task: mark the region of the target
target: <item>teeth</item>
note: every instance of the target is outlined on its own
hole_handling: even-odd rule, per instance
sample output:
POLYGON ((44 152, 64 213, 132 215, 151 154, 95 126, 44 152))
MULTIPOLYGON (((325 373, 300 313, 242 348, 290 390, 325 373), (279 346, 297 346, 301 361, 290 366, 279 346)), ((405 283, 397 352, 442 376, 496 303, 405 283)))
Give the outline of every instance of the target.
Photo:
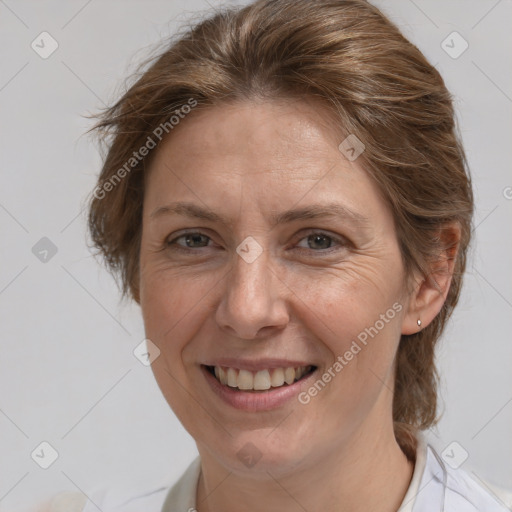
POLYGON ((284 371, 282 368, 278 368, 273 371, 271 379, 271 383, 272 387, 279 387, 283 385, 285 381, 284 375, 284 371))
POLYGON ((227 382, 228 386, 233 387, 237 387, 237 374, 236 370, 232 368, 228 368, 227 375, 227 382))
POLYGON ((253 376, 251 372, 244 370, 240 370, 239 372, 237 384, 238 388, 244 390, 249 390, 253 389, 253 376))
POLYGON ((258 390, 268 390, 271 386, 271 382, 270 375, 268 370, 263 370, 257 372, 254 378, 253 389, 258 390))
POLYGON ((226 385, 227 383, 227 378, 225 370, 221 367, 218 368, 218 374, 219 372, 218 378, 222 384, 226 385))
POLYGON ((293 367, 262 370, 255 372, 215 366, 214 371, 216 378, 224 385, 242 390, 251 390, 262 391, 283 386, 285 383, 289 385, 296 381, 311 370, 312 366, 293 368, 293 367))
POLYGON ((293 383, 295 379, 295 369, 291 367, 287 368, 286 368, 284 373, 285 381, 289 385, 293 383))

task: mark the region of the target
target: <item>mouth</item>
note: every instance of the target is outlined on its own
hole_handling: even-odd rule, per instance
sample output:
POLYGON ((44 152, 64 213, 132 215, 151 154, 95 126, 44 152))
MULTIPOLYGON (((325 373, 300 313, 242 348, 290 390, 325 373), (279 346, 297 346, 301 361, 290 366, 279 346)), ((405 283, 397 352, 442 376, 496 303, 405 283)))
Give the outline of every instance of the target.
POLYGON ((265 393, 271 390, 288 387, 300 381, 307 379, 318 367, 312 365, 296 367, 270 368, 257 371, 252 371, 228 367, 201 365, 223 386, 229 388, 233 391, 255 393, 265 393))

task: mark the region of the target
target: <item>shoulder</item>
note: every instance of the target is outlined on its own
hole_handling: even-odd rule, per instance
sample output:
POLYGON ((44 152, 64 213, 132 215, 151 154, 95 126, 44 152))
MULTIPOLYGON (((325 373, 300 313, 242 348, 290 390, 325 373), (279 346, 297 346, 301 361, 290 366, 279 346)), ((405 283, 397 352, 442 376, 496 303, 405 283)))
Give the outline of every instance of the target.
POLYGON ((445 504, 447 512, 463 510, 467 507, 468 511, 505 512, 512 510, 512 493, 503 489, 490 485, 483 480, 478 481, 464 470, 460 469, 454 470, 448 466, 446 487, 445 504))
POLYGON ((512 508, 512 492, 491 485, 483 480, 474 478, 462 468, 455 469, 446 464, 433 448, 429 444, 427 460, 428 477, 436 481, 441 485, 444 496, 444 504, 443 511, 448 512, 510 512, 512 508))
POLYGON ((195 506, 196 487, 200 469, 200 460, 198 456, 188 467, 177 482, 169 474, 153 485, 147 485, 136 487, 131 486, 129 490, 124 487, 106 487, 98 488, 90 493, 84 507, 78 512, 98 512, 98 509, 105 512, 152 512, 182 510, 186 511, 190 508, 195 506), (188 502, 192 505, 185 506, 188 502))
POLYGON ((83 508, 79 512, 97 512, 99 508, 103 512, 140 512, 141 509, 147 512, 160 512, 166 495, 170 488, 170 484, 157 484, 135 487, 131 486, 128 490, 125 486, 99 487, 92 490, 83 508))
POLYGON ((96 512, 100 511, 105 512, 139 512, 143 510, 147 512, 160 512, 166 496, 171 487, 170 485, 155 485, 134 487, 118 486, 97 486, 85 494, 81 492, 71 491, 61 492, 50 497, 43 502, 38 503, 30 508, 17 512, 96 512))
POLYGON ((18 512, 83 512, 85 506, 87 501, 87 496, 80 492, 70 491, 64 491, 49 497, 44 502, 42 501, 18 512))
POLYGON ((176 510, 186 511, 195 508, 196 489, 201 467, 200 458, 196 457, 177 481, 169 473, 154 485, 128 486, 98 486, 84 493, 80 492, 66 491, 52 496, 44 502, 39 503, 29 509, 19 510, 15 512, 99 512, 142 512, 172 512, 176 510))

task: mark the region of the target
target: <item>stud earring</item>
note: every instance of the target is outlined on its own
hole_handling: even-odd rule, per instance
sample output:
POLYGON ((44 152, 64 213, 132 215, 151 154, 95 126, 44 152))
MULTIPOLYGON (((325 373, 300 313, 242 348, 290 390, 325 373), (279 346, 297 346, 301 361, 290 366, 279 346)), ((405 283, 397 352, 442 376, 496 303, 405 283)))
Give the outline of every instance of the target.
POLYGON ((422 324, 422 323, 420 319, 417 320, 417 324, 420 328, 422 324))

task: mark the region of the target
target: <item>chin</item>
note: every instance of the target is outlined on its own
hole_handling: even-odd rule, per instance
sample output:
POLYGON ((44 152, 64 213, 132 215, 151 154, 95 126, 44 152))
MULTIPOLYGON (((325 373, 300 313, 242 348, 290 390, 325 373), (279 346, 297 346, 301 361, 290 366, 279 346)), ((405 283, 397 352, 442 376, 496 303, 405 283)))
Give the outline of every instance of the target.
POLYGON ((217 451, 216 456, 227 469, 233 472, 255 475, 261 475, 263 479, 268 479, 268 472, 274 476, 281 474, 283 475, 296 470, 299 466, 303 465, 311 449, 311 445, 297 438, 297 440, 291 438, 291 432, 282 431, 280 436, 275 435, 276 431, 272 429, 265 429, 260 431, 245 432, 238 436, 233 436, 231 445, 227 451, 228 446, 224 444, 221 452, 217 451))

